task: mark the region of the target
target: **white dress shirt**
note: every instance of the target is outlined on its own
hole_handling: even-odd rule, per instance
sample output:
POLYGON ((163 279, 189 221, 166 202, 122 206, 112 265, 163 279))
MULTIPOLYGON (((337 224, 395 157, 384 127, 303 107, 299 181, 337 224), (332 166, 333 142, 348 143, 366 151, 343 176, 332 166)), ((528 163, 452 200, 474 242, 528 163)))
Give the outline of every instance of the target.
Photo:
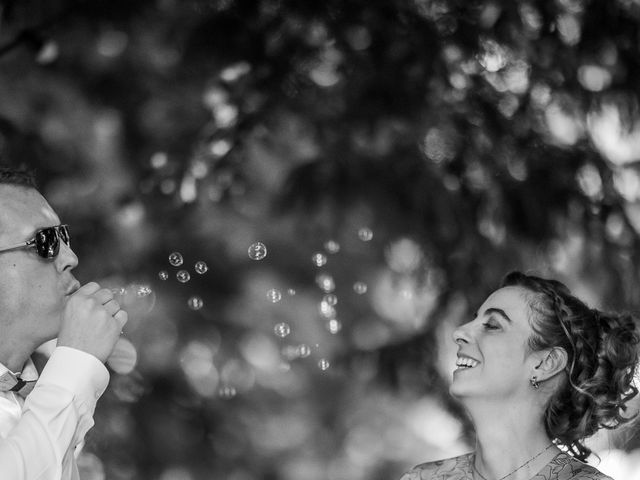
MULTIPOLYGON (((106 388, 110 377, 106 368, 94 355, 68 347, 57 347, 53 352, 37 381, 33 390, 24 401, 19 394, 9 391, 0 393, 0 480, 80 480, 74 454, 75 447, 82 442, 86 433, 93 425, 93 415, 97 401, 106 388)), ((30 360, 22 371, 25 381, 33 377, 35 370, 30 360)))

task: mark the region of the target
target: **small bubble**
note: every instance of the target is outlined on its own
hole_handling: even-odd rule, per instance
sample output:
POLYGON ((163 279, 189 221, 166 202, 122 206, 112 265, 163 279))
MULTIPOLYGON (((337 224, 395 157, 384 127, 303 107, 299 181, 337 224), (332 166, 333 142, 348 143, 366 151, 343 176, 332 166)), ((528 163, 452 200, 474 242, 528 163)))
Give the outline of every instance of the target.
POLYGON ((261 260, 265 258, 267 254, 267 249, 264 244, 260 242, 256 242, 251 245, 248 249, 248 255, 251 259, 256 260, 261 260))
POLYGON ((169 275, 167 271, 163 270, 158 273, 158 275, 159 279, 165 281, 169 278, 169 275))
POLYGON ((316 284, 325 292, 332 292, 335 288, 335 281, 331 275, 325 273, 321 273, 316 276, 316 284))
POLYGON ((276 289, 270 289, 267 293, 266 295, 268 300, 273 303, 276 303, 280 301, 282 297, 282 295, 280 291, 276 289))
POLYGON ((299 344, 296 350, 297 351, 297 355, 301 358, 305 358, 311 355, 311 349, 309 345, 305 344, 299 344))
POLYGON ((330 367, 330 363, 327 359, 323 358, 318 361, 318 366, 321 370, 325 371, 330 367))
POLYGON ((332 294, 328 294, 323 296, 323 300, 322 301, 333 307, 334 306, 338 303, 338 299, 336 295, 332 294))
POLYGON ((183 258, 182 254, 178 252, 174 252, 169 255, 169 262, 172 266, 177 267, 182 265, 184 261, 183 258))
POLYGON ((188 304, 189 308, 195 311, 199 310, 203 307, 204 303, 201 297, 197 296, 191 296, 188 300, 188 304))
POLYGON ((203 261, 197 261, 195 265, 195 271, 199 274, 203 274, 207 272, 208 270, 208 265, 203 261))
POLYGON ((149 286, 145 285, 139 285, 137 288, 136 293, 137 297, 141 297, 139 298, 145 297, 151 294, 152 290, 149 286))
POLYGON ((358 229, 358 235, 359 239, 366 242, 366 241, 370 241, 373 237, 373 233, 371 229, 366 227, 365 227, 358 229))
POLYGON ((114 295, 124 295, 127 293, 126 288, 122 287, 115 287, 117 288, 112 288, 111 291, 114 295))
POLYGON ((342 327, 342 323, 338 320, 336 319, 332 319, 327 322, 327 327, 328 331, 332 334, 336 334, 341 331, 342 327))
POLYGON ((331 305, 325 301, 324 300, 320 302, 319 307, 319 312, 322 317, 327 318, 334 318, 336 315, 336 309, 331 305))
POLYGON ((219 388, 218 395, 221 398, 226 399, 230 399, 235 397, 237 393, 236 388, 232 386, 223 386, 219 388))
POLYGON ((296 290, 292 288, 291 288, 287 290, 287 294, 290 296, 294 296, 296 294, 296 290))
POLYGON ((327 252, 331 254, 334 254, 339 252, 341 247, 339 243, 333 240, 327 240, 329 241, 325 242, 324 247, 327 252))
POLYGON ((180 270, 176 273, 176 277, 179 282, 184 283, 188 282, 190 279, 190 275, 188 271, 184 270, 180 270))
POLYGON ((367 292, 368 287, 367 287, 366 283, 358 281, 359 282, 354 283, 353 288, 356 293, 360 295, 361 295, 367 292))
POLYGON ((313 263, 318 267, 324 266, 327 262, 327 256, 322 253, 317 253, 313 254, 312 259, 313 263))
POLYGON ((290 333, 291 331, 290 326, 286 323, 282 322, 275 325, 274 330, 274 332, 278 337, 283 338, 287 337, 290 333))

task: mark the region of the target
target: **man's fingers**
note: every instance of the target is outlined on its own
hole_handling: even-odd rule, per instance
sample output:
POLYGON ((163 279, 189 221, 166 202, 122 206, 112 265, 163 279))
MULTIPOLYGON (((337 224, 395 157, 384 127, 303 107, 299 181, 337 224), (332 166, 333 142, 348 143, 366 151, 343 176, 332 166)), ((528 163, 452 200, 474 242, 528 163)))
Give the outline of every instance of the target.
POLYGON ((109 289, 103 288, 97 291, 93 294, 94 298, 100 302, 101 304, 105 305, 113 300, 114 296, 113 292, 109 289))
POLYGON ((78 293, 86 295, 92 295, 101 289, 100 285, 98 283, 94 282, 90 282, 80 287, 75 293, 78 293))
POLYGON ((118 312, 121 308, 120 304, 115 300, 110 300, 103 305, 107 312, 112 316, 118 312))
POLYGON ((127 322, 128 320, 128 316, 127 312, 123 310, 119 310, 115 315, 113 315, 114 319, 119 323, 120 330, 122 330, 127 322))

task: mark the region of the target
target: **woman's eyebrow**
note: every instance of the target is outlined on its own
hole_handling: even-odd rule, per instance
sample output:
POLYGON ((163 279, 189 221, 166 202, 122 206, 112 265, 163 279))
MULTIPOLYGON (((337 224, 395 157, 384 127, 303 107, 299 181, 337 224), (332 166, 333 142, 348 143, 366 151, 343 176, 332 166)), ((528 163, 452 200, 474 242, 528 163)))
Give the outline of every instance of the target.
POLYGON ((502 309, 496 308, 489 308, 484 312, 486 316, 486 314, 490 314, 494 313, 499 315, 503 317, 507 322, 512 323, 512 321, 508 316, 502 309))

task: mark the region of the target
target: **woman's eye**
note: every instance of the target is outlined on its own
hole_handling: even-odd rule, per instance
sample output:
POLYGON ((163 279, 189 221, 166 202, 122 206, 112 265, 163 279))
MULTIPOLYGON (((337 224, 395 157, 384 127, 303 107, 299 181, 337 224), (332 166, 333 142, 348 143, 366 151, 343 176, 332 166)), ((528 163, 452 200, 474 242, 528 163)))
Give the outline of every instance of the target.
POLYGON ((482 325, 488 330, 496 330, 500 328, 498 325, 491 323, 487 322, 482 325))

